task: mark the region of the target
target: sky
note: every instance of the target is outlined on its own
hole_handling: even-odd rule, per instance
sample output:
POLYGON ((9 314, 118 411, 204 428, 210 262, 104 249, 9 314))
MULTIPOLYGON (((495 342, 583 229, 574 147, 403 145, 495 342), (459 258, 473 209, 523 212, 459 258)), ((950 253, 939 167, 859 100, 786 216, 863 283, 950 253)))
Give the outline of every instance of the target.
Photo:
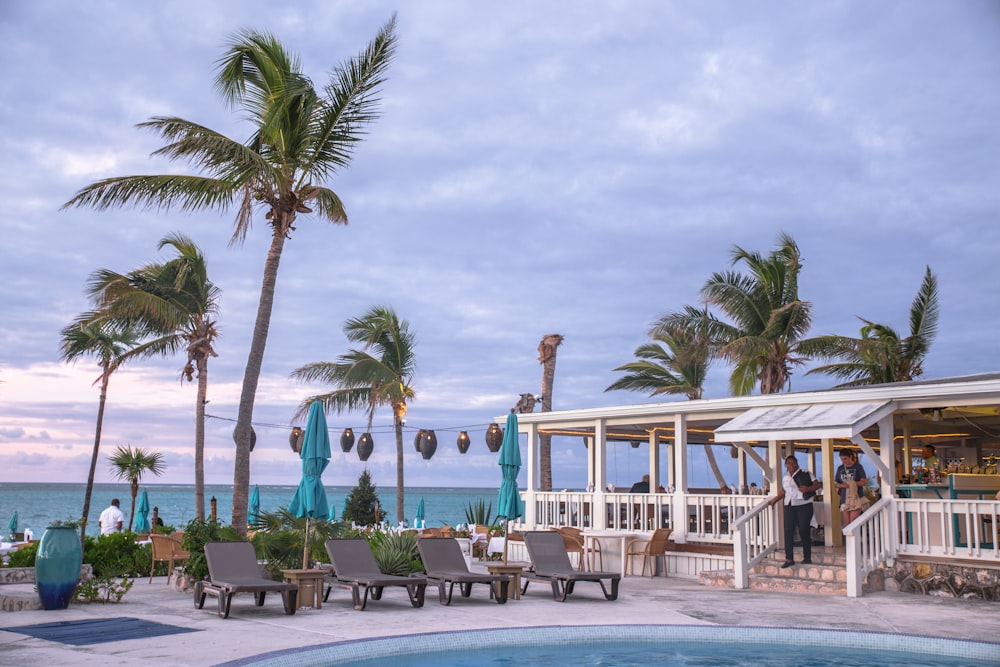
MULTIPOLYGON (((1000 2, 671 2, 655 0, 478 3, 448 0, 392 3, 319 0, 276 5, 260 0, 146 3, 5 0, 0 6, 0 196, 6 212, 0 219, 0 482, 86 482, 98 405, 96 362, 63 363, 59 354, 59 331, 89 306, 82 289, 97 268, 125 272, 158 258, 157 241, 173 231, 189 235, 205 253, 211 279, 222 291, 217 358, 210 361, 205 480, 224 484, 233 482, 233 428, 269 235, 261 216, 242 247, 229 247, 235 212, 60 209, 80 188, 107 176, 188 172, 188 166, 151 157, 160 140, 134 126, 153 116, 179 115, 245 142, 252 129, 213 90, 214 70, 228 40, 243 27, 271 31, 299 58, 306 73, 321 87, 334 66, 357 54, 396 12, 398 49, 381 94, 381 115, 347 167, 327 183, 344 201, 350 224, 338 227, 303 215, 285 246, 254 417, 258 437, 251 463, 252 484, 297 484, 301 468, 287 441, 298 402, 327 388, 297 383, 288 374, 305 363, 334 360, 348 349, 342 324, 376 304, 391 306, 416 334, 418 367, 405 431, 406 486, 495 486, 500 473, 482 438, 487 425, 542 383, 536 347, 544 334, 561 333, 552 399, 555 410, 653 402, 642 394, 606 391, 659 316, 699 302, 701 288, 712 272, 728 269, 733 246, 768 253, 783 231, 795 238, 803 258, 799 295, 813 304, 812 334, 858 335, 859 316, 908 331, 908 312, 927 265, 939 277, 940 327, 924 366, 926 379, 998 370, 1000 212, 1000 2), (439 451, 427 462, 412 447, 416 428, 435 428, 439 451), (462 429, 473 438, 470 452, 460 456, 454 442, 462 429)), ((133 362, 111 378, 96 481, 112 481, 105 455, 126 444, 163 453, 168 468, 158 482, 192 483, 195 385, 180 382, 181 358, 133 362)), ((370 472, 379 487, 395 486, 395 452, 388 409, 376 414, 370 472)), ((554 441, 555 487, 585 487, 586 466, 579 438, 554 441)), ((610 482, 627 485, 641 474, 646 456, 624 446, 609 466, 610 482)), ((326 484, 353 485, 366 464, 338 451, 324 475, 326 484)), ((718 363, 710 371, 705 398, 726 397, 728 368, 718 363)), ((805 374, 812 362, 795 371, 792 390, 829 388, 830 377, 805 374)), ((334 439, 345 426, 363 431, 363 414, 332 414, 328 419, 334 439)), ((709 481, 704 459, 695 455, 692 474, 709 481)))

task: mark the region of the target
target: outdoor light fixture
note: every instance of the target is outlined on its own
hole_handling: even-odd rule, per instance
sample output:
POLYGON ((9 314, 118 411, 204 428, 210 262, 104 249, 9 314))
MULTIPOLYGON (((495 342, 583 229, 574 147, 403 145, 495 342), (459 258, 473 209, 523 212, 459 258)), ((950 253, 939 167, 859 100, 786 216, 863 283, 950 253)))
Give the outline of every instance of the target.
POLYGON ((468 450, 471 444, 471 439, 466 431, 461 431, 457 439, 457 443, 458 449, 460 453, 465 454, 468 450))
POLYGON ((343 452, 349 452, 353 446, 355 441, 355 437, 351 428, 347 426, 341 435, 340 442, 343 452))
POLYGON ((942 408, 921 408, 920 413, 927 419, 933 422, 940 422, 942 419, 942 408))
POLYGON ((372 436, 369 432, 362 433, 362 435, 358 443, 357 451, 360 461, 367 461, 373 451, 374 443, 372 436))
POLYGON ((437 444, 436 435, 433 430, 424 430, 420 443, 420 451, 424 460, 429 460, 436 451, 437 444))
POLYGON ((304 436, 304 432, 302 428, 296 426, 292 428, 289 438, 289 443, 292 450, 296 453, 300 453, 304 436))
POLYGON ((635 449, 639 447, 640 446, 640 442, 636 440, 632 440, 630 443, 632 448, 635 449))
POLYGON ((424 429, 420 429, 416 434, 414 440, 414 445, 417 452, 421 452, 421 441, 424 435, 425 431, 424 429))
MULTIPOLYGON (((255 447, 256 441, 256 435, 255 431, 251 425, 250 449, 251 453, 255 447)), ((235 428, 233 432, 233 438, 235 444, 237 441, 237 433, 235 428)))
POLYGON ((498 452, 502 445, 503 439, 503 431, 496 423, 492 423, 488 428, 485 435, 486 443, 489 450, 494 453, 498 452))

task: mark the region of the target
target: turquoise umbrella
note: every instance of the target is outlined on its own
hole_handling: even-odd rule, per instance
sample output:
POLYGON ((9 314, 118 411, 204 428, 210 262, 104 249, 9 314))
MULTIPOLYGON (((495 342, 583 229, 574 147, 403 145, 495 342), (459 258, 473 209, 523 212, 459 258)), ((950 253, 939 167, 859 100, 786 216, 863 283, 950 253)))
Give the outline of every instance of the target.
POLYGON ((147 492, 144 488, 140 495, 133 526, 133 532, 138 533, 147 533, 151 532, 150 528, 150 524, 148 519, 150 508, 147 492))
MULTIPOLYGON (((498 462, 502 471, 502 480, 498 495, 498 518, 504 519, 507 523, 505 534, 509 531, 509 522, 524 515, 524 503, 520 496, 517 484, 517 478, 521 465, 517 416, 513 411, 508 415, 498 462)), ((505 565, 507 560, 507 551, 505 547, 504 552, 505 565)))
POLYGON ((15 510, 9 521, 7 525, 9 534, 12 540, 14 535, 17 532, 18 526, 18 512, 15 510))
POLYGON ((252 525, 257 522, 260 511, 259 487, 255 485, 250 498, 247 517, 248 519, 248 524, 252 525))
POLYGON ((329 512, 328 519, 331 523, 336 521, 336 516, 335 505, 331 503, 329 512))
POLYGON ((415 528, 423 528, 425 524, 425 507, 424 500, 425 499, 421 498, 418 504, 415 515, 415 528))
POLYGON ((314 401, 310 407, 300 455, 302 462, 302 479, 288 507, 288 511, 293 515, 300 518, 306 518, 306 522, 303 569, 308 568, 309 534, 309 523, 312 518, 326 518, 329 514, 329 507, 325 490, 322 483, 322 474, 329 463, 331 453, 329 435, 324 411, 320 402, 314 401))

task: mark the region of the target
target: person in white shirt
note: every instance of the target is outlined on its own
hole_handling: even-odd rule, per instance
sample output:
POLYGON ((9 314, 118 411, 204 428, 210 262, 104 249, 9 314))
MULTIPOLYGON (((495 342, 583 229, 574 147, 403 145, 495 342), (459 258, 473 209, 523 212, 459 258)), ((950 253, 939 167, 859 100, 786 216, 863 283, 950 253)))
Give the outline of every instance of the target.
POLYGON ((782 479, 782 489, 768 503, 773 506, 776 502, 783 501, 784 509, 784 539, 785 561, 780 567, 785 568, 794 566, 793 549, 796 529, 803 545, 803 564, 811 564, 811 546, 810 524, 813 517, 813 497, 821 485, 808 471, 800 470, 797 460, 793 454, 785 458, 786 473, 782 479))
POLYGON ((101 513, 99 520, 100 531, 103 536, 122 531, 124 522, 124 516, 119 507, 119 499, 116 498, 111 501, 111 505, 101 513))

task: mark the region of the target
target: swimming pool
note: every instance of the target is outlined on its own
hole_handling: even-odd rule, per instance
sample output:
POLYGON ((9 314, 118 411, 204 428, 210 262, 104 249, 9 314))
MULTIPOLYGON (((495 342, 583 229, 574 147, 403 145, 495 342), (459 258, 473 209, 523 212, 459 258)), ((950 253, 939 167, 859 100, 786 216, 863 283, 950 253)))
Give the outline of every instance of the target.
POLYGON ((1000 644, 871 632, 740 626, 627 625, 603 625, 595 626, 555 626, 432 633, 343 642, 264 654, 227 663, 223 667, 384 667, 392 664, 419 667, 482 667, 492 665, 542 665, 556 667, 681 665, 688 667, 763 665, 774 667, 877 664, 904 667, 980 667, 1000 665, 1000 644))

